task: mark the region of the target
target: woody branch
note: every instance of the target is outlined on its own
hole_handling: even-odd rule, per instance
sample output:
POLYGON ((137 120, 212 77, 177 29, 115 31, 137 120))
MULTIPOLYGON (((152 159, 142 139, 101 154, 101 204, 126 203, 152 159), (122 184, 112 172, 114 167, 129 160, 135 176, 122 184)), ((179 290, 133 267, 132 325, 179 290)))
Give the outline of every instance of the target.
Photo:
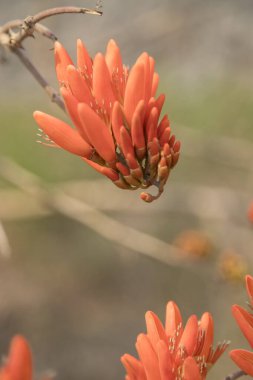
POLYGON ((28 57, 23 48, 22 44, 25 39, 29 37, 34 37, 34 33, 36 32, 51 40, 56 41, 57 37, 47 27, 39 22, 53 16, 63 14, 71 14, 69 13, 77 14, 102 15, 102 11, 100 10, 101 4, 98 2, 95 9, 67 6, 48 9, 38 13, 33 16, 29 16, 22 20, 19 19, 10 21, 0 27, 0 47, 5 50, 8 50, 15 54, 40 85, 46 92, 50 98, 52 102, 56 103, 62 110, 65 110, 64 104, 61 98, 55 89, 48 83, 28 57))

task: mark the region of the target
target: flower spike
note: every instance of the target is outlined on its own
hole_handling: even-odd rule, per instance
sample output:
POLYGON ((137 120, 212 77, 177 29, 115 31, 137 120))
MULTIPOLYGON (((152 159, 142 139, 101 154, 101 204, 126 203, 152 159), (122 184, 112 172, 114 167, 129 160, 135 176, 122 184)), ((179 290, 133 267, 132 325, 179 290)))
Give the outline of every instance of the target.
POLYGON ((167 304, 165 328, 155 313, 148 311, 145 316, 147 329, 147 334, 139 334, 137 338, 136 347, 139 356, 139 360, 127 354, 123 355, 121 360, 127 372, 126 379, 133 380, 205 380, 207 373, 227 347, 227 341, 213 350, 213 323, 211 315, 205 312, 199 322, 195 315, 190 316, 186 324, 185 328, 183 328, 181 313, 178 307, 174 302, 171 301, 167 304))
POLYGON ((76 67, 64 47, 57 41, 55 45, 55 62, 56 72, 66 110, 75 128, 54 117, 38 111, 34 113, 34 118, 43 132, 41 136, 44 140, 44 145, 60 147, 79 156, 96 170, 110 179, 117 187, 130 190, 145 189, 154 186, 158 189, 155 195, 145 192, 141 193, 140 198, 149 203, 159 198, 163 191, 172 167, 176 165, 180 152, 180 144, 171 133, 170 125, 167 115, 161 116, 165 95, 156 96, 159 79, 158 75, 155 71, 155 60, 145 52, 140 55, 131 69, 123 65, 120 50, 115 41, 111 39, 108 43, 105 54, 97 53, 93 61, 85 46, 79 38, 77 42, 77 63, 76 67))

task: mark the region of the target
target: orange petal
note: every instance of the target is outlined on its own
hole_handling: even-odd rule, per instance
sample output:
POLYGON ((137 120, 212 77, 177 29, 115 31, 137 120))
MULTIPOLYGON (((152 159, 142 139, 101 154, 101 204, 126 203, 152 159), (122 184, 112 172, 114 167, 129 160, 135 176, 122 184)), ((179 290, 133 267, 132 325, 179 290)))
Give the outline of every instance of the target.
POLYGON ((159 368, 159 365, 157 356, 147 336, 143 334, 141 334, 137 337, 136 348, 144 368, 147 378, 147 380, 161 380, 159 368))
POLYGON ((168 340, 163 326, 156 314, 151 311, 148 311, 145 315, 147 330, 147 334, 152 345, 155 351, 156 351, 157 343, 161 340, 163 340, 167 344, 168 340))
POLYGON ((157 138, 154 138, 149 144, 148 149, 150 158, 150 162, 151 166, 155 166, 158 162, 160 157, 160 146, 157 138))
POLYGON ((106 110, 108 115, 110 115, 112 110, 112 106, 115 100, 115 96, 112 89, 112 85, 110 75, 105 60, 104 56, 99 52, 94 58, 93 69, 93 90, 94 96, 102 107, 104 106, 106 110))
POLYGON ((180 154, 178 151, 176 154, 175 152, 172 156, 172 161, 171 168, 173 168, 177 163, 179 159, 180 155, 180 154))
POLYGON ((112 113, 111 121, 112 123, 112 128, 115 139, 117 142, 119 146, 120 143, 120 129, 123 124, 123 116, 121 107, 119 102, 117 101, 115 101, 113 106, 112 113))
POLYGON ((153 81, 154 69, 155 65, 155 61, 153 57, 149 56, 150 72, 150 81, 151 85, 153 81))
POLYGON ((122 163, 121 162, 117 162, 116 165, 117 168, 123 176, 127 176, 130 175, 130 171, 129 168, 122 163))
POLYGON ((201 374, 200 376, 199 368, 194 358, 190 356, 184 360, 182 371, 183 373, 182 380, 201 380, 202 378, 201 374))
POLYGON ((84 74, 89 77, 90 80, 92 76, 92 61, 85 46, 81 40, 79 38, 77 41, 77 65, 82 74, 84 74))
POLYGON ((196 316, 197 315, 192 315, 188 320, 185 327, 179 344, 180 346, 185 348, 187 354, 190 356, 193 354, 195 348, 197 343, 198 331, 198 320, 196 316))
POLYGON ((145 52, 140 55, 141 56, 137 59, 136 63, 142 63, 144 66, 144 74, 145 80, 144 78, 145 88, 145 95, 144 99, 146 105, 147 104, 151 96, 151 88, 152 84, 150 76, 150 63, 148 54, 145 52))
POLYGON ((124 112, 126 116, 127 121, 130 126, 133 114, 139 101, 145 99, 145 69, 143 64, 139 63, 134 65, 131 70, 127 81, 125 93, 124 106, 124 112))
POLYGON ((238 349, 236 350, 232 350, 229 354, 231 358, 237 365, 237 366, 247 374, 250 376, 253 376, 253 353, 249 351, 245 350, 238 349))
POLYGON ((44 132, 58 145, 64 149, 74 154, 82 156, 89 158, 93 151, 91 146, 86 142, 82 138, 78 132, 62 121, 52 116, 42 112, 36 111, 33 115, 37 123, 44 132))
POLYGON ((180 150, 181 146, 181 142, 179 140, 175 142, 173 146, 173 151, 174 153, 178 153, 180 150))
POLYGON ((140 195, 140 199, 141 199, 147 203, 150 203, 154 201, 152 200, 154 200, 152 195, 148 193, 144 192, 143 191, 140 195))
POLYGON ((57 41, 55 43, 55 64, 57 77, 60 84, 63 83, 67 83, 67 66, 69 65, 73 65, 73 63, 70 57, 67 52, 61 44, 57 41))
POLYGON ((88 137, 85 131, 79 118, 78 111, 78 102, 74 96, 72 94, 68 88, 62 87, 61 90, 61 94, 64 100, 67 111, 71 118, 71 119, 81 135, 89 145, 91 145, 88 137))
POLYGON ((145 138, 143 132, 143 126, 138 116, 139 115, 134 115, 132 121, 132 135, 133 145, 135 146, 136 150, 136 154, 139 159, 143 159, 145 157, 146 151, 146 147, 145 138))
POLYGON ((202 315, 199 325, 199 330, 201 330, 203 332, 204 336, 204 343, 201 351, 200 356, 204 356, 206 359, 208 355, 213 344, 214 331, 213 320, 213 319, 210 313, 207 312, 202 315))
POLYGON ((161 111, 163 107, 165 100, 165 94, 160 94, 158 98, 157 98, 155 102, 155 106, 156 106, 159 112, 159 117, 161 112, 161 111))
POLYGON ((160 370, 161 380, 174 380, 175 378, 173 372, 173 365, 171 355, 169 351, 168 344, 167 342, 167 344, 162 340, 160 340, 157 345, 158 358, 159 362, 159 366, 160 370))
POLYGON ((148 119, 152 108, 156 106, 155 105, 156 101, 154 97, 151 97, 149 100, 149 101, 146 108, 145 117, 145 121, 146 123, 148 119))
POLYGON ((73 95, 77 100, 79 102, 87 103, 90 106, 94 105, 93 104, 93 98, 90 91, 89 87, 87 85, 85 80, 79 73, 73 65, 69 65, 67 68, 67 77, 70 88, 73 95))
POLYGON ((104 122, 100 118, 88 105, 84 103, 80 103, 78 106, 78 111, 81 122, 87 134, 89 139, 94 147, 98 153, 103 159, 109 163, 116 161, 115 147, 112 136, 108 128, 104 122))
POLYGON ((166 128, 170 126, 170 123, 168 119, 168 115, 164 115, 164 116, 160 122, 158 126, 157 133, 159 140, 161 136, 166 128))
POLYGON ((166 314, 165 330, 168 337, 173 337, 177 331, 180 333, 182 332, 182 317, 179 309, 177 305, 172 301, 171 301, 167 303, 166 314))
POLYGON ((121 361, 126 370, 127 374, 129 375, 131 379, 136 380, 134 379, 142 380, 146 380, 146 378, 144 370, 142 365, 141 362, 132 356, 128 354, 124 354, 121 358, 121 361))
POLYGON ((169 143, 170 139, 171 130, 170 127, 166 127, 159 140, 161 147, 165 146, 164 145, 164 144, 169 143))
POLYGON ((119 176, 117 172, 116 172, 112 169, 108 167, 102 166, 96 163, 95 162, 85 158, 83 158, 85 162, 91 166, 94 169, 101 174, 105 175, 107 177, 113 182, 118 180, 119 178, 119 176))
POLYGON ((105 56, 106 63, 111 77, 113 79, 111 80, 116 79, 118 84, 120 88, 120 92, 122 95, 123 85, 123 67, 122 60, 119 47, 118 47, 116 43, 112 38, 108 43, 105 56))
POLYGON ((147 121, 146 128, 147 141, 150 142, 156 137, 157 137, 157 132, 158 116, 158 109, 155 107, 153 107, 151 111, 147 121))
POLYGON ((132 118, 131 131, 132 136, 133 144, 136 148, 141 149, 145 147, 145 140, 143 126, 143 116, 145 108, 144 102, 142 99, 138 104, 132 118))
POLYGON ((26 340, 21 336, 17 335, 12 339, 7 364, 8 372, 9 370, 11 380, 32 380, 32 356, 30 348, 26 340))
POLYGON ((158 176, 160 181, 166 181, 169 175, 170 169, 167 164, 167 162, 166 158, 162 156, 159 162, 158 167, 158 176))
POLYGON ((126 161, 130 170, 131 174, 136 178, 141 180, 142 178, 143 180, 143 173, 141 168, 136 158, 130 153, 128 153, 126 157, 126 161))
POLYGON ((169 143, 170 147, 173 147, 176 139, 175 135, 172 135, 169 140, 169 143))
POLYGON ((251 304, 253 305, 253 277, 249 275, 247 275, 246 278, 246 286, 248 295, 250 299, 251 304))
POLYGON ((251 346, 253 349, 253 317, 251 314, 241 307, 237 305, 233 305, 232 308, 232 313, 238 324, 241 330, 251 346))
POLYGON ((156 93, 158 87, 159 81, 159 75, 155 72, 153 76, 152 86, 151 95, 152 96, 154 97, 156 93))
POLYGON ((120 131, 120 146, 125 157, 130 153, 133 156, 135 156, 134 150, 130 134, 128 132, 124 126, 121 126, 120 131))
POLYGON ((171 155, 171 152, 170 147, 168 143, 166 143, 165 145, 164 143, 163 150, 164 155, 166 158, 171 155))

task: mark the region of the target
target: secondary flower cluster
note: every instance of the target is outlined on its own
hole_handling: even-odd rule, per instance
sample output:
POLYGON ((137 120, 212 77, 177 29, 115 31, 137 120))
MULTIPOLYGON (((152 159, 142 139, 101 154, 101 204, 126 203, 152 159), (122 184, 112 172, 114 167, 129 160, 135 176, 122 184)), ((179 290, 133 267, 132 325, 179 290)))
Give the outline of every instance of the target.
POLYGON ((180 144, 171 133, 170 124, 167 114, 160 118, 165 98, 164 94, 156 97, 159 77, 154 68, 155 60, 145 52, 141 54, 130 70, 122 64, 121 52, 113 39, 109 41, 105 55, 98 53, 92 61, 83 43, 78 39, 77 44, 77 66, 74 65, 67 52, 59 42, 55 42, 55 62, 57 75, 67 111, 76 129, 74 129, 64 122, 54 117, 38 111, 34 112, 34 117, 42 132, 41 136, 47 145, 58 146, 72 153, 82 157, 84 161, 100 173, 106 176, 119 188, 132 190, 140 188, 145 189, 153 185, 158 188, 158 194, 154 196, 145 192, 140 195, 145 202, 150 202, 159 197, 169 176, 171 170, 176 164, 179 158, 180 144))
POLYGON ((172 301, 167 304, 165 328, 155 313, 150 311, 146 313, 146 318, 147 334, 141 334, 137 337, 136 348, 140 359, 139 360, 128 354, 123 355, 121 360, 127 372, 126 380, 204 380, 209 370, 226 349, 228 342, 221 343, 214 350, 213 343, 214 330, 212 317, 208 312, 204 313, 199 322, 195 314, 190 316, 184 328, 179 307, 172 301))
MULTIPOLYGON (((167 303, 165 326, 162 324, 157 315, 150 311, 146 313, 146 321, 147 333, 138 335, 136 344, 136 348, 139 356, 139 360, 128 354, 123 355, 121 359, 127 373, 125 380, 205 380, 209 371, 226 349, 229 342, 222 342, 215 349, 213 345, 214 331, 213 319, 210 313, 204 313, 199 321, 195 314, 189 317, 185 326, 183 326, 182 316, 178 307, 173 301, 167 303)), ((21 336, 17 335, 12 340, 10 346, 9 354, 4 364, 0 369, 0 380, 32 380, 33 376, 32 363, 32 356, 30 348, 26 340, 21 336)), ((238 324, 253 349, 253 314, 237 305, 233 305, 232 310, 233 314, 238 324)), ((235 362, 246 374, 253 376, 253 352, 239 349, 230 351, 230 356, 235 362)), ((251 306, 253 308, 253 277, 248 275, 246 278, 246 284, 251 306)), ((47 376, 44 380, 48 380, 51 378, 47 376)))
MULTIPOLYGON (((244 335, 248 341, 251 347, 253 348, 253 314, 252 309, 251 313, 238 305, 233 305, 232 310, 233 315, 236 321, 244 335)), ((230 352, 230 356, 238 366, 240 368, 248 375, 253 376, 253 352, 246 350, 241 349, 237 349, 230 352)), ((248 275, 246 278, 246 284, 247 292, 249 297, 251 309, 253 308, 253 277, 248 275)))

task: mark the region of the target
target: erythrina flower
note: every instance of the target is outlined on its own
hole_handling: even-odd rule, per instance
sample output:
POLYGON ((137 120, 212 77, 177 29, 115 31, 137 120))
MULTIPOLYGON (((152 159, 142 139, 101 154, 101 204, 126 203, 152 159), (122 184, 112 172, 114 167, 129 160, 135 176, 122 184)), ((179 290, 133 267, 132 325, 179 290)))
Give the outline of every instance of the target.
POLYGON ((34 117, 42 132, 42 137, 47 145, 58 146, 81 157, 87 163, 100 173, 108 177, 119 188, 132 190, 140 188, 146 189, 154 184, 158 189, 158 194, 154 196, 145 192, 141 193, 141 197, 145 202, 150 202, 159 197, 169 176, 171 170, 176 164, 179 158, 180 144, 171 133, 170 124, 167 115, 160 117, 165 98, 163 94, 156 97, 159 77, 154 68, 155 64, 154 59, 145 52, 141 54, 130 70, 122 64, 122 60, 119 48, 113 39, 109 41, 105 55, 98 53, 92 61, 82 41, 77 40, 77 66, 75 67, 67 52, 59 42, 55 42, 55 58, 56 72, 67 111, 76 129, 74 129, 64 122, 52 116, 38 111, 34 112, 34 117))
MULTIPOLYGON (((235 319, 242 332, 248 341, 251 347, 253 348, 253 313, 248 311, 241 307, 237 305, 232 305, 232 312, 235 319)), ((253 376, 253 352, 246 350, 241 349, 237 349, 230 352, 230 356, 235 363, 248 375, 253 376)), ((251 308, 253 308, 253 277, 246 275, 246 286, 251 308)))
POLYGON ((4 366, 0 370, 0 380, 32 380, 32 357, 30 349, 28 344, 26 340, 21 336, 17 335, 12 340, 10 346, 9 354, 6 362, 4 366))
POLYGON ((216 349, 213 348, 213 338, 214 332, 212 316, 208 312, 204 313, 199 322, 195 315, 190 316, 184 328, 180 311, 178 307, 174 302, 170 301, 167 305, 165 328, 154 313, 149 310, 146 314, 146 318, 147 334, 141 334, 137 336, 136 348, 140 359, 139 360, 128 354, 123 355, 121 359, 127 373, 126 380, 204 380, 209 370, 225 350, 228 344, 227 342, 218 345, 216 349))

